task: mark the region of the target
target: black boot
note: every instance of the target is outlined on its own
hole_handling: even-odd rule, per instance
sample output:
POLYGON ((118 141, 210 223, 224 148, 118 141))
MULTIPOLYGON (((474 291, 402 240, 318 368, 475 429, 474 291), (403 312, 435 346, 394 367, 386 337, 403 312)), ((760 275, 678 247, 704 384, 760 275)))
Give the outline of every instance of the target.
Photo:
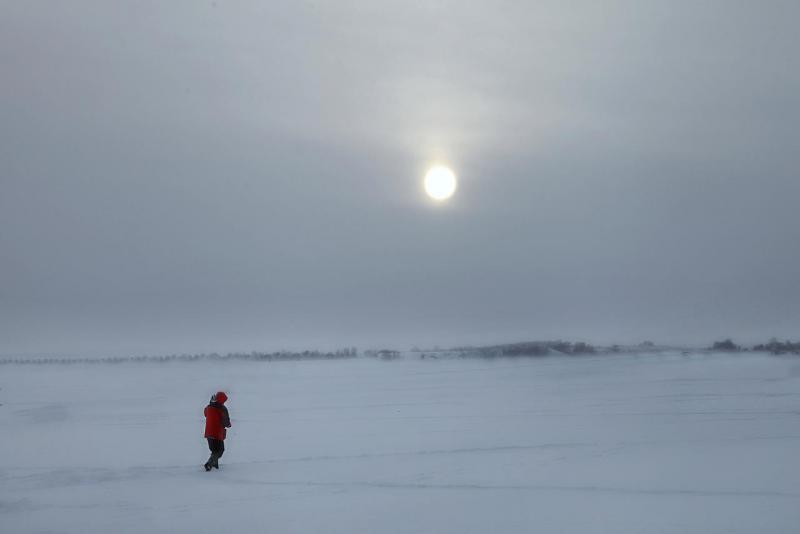
POLYGON ((212 466, 217 469, 219 469, 219 457, 215 455, 211 455, 213 456, 213 462, 212 466))
POLYGON ((216 459, 214 454, 212 454, 204 465, 205 471, 209 471, 214 467, 216 463, 216 459))

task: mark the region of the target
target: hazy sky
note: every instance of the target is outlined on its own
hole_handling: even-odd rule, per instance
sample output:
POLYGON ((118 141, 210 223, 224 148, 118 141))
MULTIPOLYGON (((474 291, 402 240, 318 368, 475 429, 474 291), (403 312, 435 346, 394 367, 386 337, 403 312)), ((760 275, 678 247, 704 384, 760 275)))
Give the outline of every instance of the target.
POLYGON ((0 352, 62 352, 154 353, 295 348, 407 347, 560 338, 607 342, 681 342, 706 344, 724 335, 746 343, 774 336, 800 338, 800 2, 790 1, 582 2, 345 1, 327 2, 1 1, 0 6, 0 352), (457 194, 444 205, 426 199, 421 185, 425 168, 436 161, 450 164, 460 179, 457 194))

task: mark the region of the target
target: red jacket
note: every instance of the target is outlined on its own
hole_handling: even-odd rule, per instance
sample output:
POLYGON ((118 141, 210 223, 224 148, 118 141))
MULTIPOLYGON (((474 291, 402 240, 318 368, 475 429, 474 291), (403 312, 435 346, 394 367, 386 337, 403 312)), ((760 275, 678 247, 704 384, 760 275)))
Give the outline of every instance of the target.
POLYGON ((227 408, 222 404, 227 400, 227 396, 222 391, 212 398, 211 403, 203 409, 206 420, 205 431, 205 437, 221 440, 226 439, 226 428, 230 428, 231 424, 227 408))

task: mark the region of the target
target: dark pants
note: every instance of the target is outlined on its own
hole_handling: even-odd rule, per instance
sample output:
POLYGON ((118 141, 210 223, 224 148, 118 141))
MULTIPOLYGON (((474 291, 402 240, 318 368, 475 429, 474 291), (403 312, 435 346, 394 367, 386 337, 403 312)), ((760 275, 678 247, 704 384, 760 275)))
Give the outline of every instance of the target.
POLYGON ((209 448, 213 456, 220 458, 223 454, 225 449, 223 440, 219 440, 212 438, 207 438, 209 448))

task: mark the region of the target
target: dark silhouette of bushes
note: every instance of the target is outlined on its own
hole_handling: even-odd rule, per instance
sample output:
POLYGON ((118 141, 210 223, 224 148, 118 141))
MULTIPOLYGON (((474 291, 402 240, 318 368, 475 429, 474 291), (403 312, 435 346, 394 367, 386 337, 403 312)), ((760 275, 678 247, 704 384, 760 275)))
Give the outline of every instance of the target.
POLYGON ((731 339, 724 339, 726 340, 714 342, 710 349, 716 351, 736 352, 741 350, 741 347, 733 343, 731 339))
POLYGON ((753 351, 766 351, 776 355, 783 354, 800 354, 800 342, 793 342, 789 341, 781 342, 774 338, 765 344, 760 344, 753 347, 753 351))
POLYGON ((456 349, 461 357, 483 357, 487 358, 500 357, 535 357, 559 354, 579 355, 584 354, 592 354, 596 352, 595 346, 582 342, 575 343, 560 341, 536 341, 480 347, 463 347, 456 349))

